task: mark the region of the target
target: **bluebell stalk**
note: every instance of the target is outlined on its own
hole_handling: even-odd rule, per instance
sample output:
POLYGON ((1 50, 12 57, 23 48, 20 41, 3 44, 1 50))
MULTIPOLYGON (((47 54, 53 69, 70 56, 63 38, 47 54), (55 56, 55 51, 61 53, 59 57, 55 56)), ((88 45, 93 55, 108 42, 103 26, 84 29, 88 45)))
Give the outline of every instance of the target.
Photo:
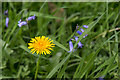
POLYGON ((69 44, 70 51, 67 51, 70 53, 72 50, 74 52, 73 48, 73 44, 71 40, 70 39, 69 44))
POLYGON ((20 22, 22 21, 18 21, 19 24, 17 25, 20 27, 24 25, 27 25, 27 22, 25 21, 20 22))
MULTIPOLYGON (((76 32, 80 35, 82 35, 82 34, 84 31, 84 29, 80 28, 81 31, 78 30, 79 26, 77 24, 76 28, 76 32)), ((75 40, 73 39, 72 38, 69 42, 70 51, 67 52, 69 52, 73 51, 74 52, 76 50, 73 50, 73 44, 71 40, 75 40)), ((83 44, 79 41, 78 44, 78 48, 82 48, 83 44)), ((72 36, 74 37, 76 42, 78 41, 78 37, 76 36, 72 36)), ((88 26, 87 25, 83 25, 84 28, 88 28, 88 26)), ((83 36, 84 39, 88 34, 85 34, 87 35, 83 36)))
POLYGON ((7 27, 8 27, 9 19, 10 18, 6 17, 6 24, 5 22, 6 26, 7 27))
POLYGON ((31 16, 26 19, 27 21, 34 20, 35 19, 35 15, 33 16, 31 16))
MULTIPOLYGON (((78 49, 80 47, 81 49, 83 45, 79 40, 78 45, 78 49)), ((78 38, 79 37, 74 36, 77 43, 78 38)))

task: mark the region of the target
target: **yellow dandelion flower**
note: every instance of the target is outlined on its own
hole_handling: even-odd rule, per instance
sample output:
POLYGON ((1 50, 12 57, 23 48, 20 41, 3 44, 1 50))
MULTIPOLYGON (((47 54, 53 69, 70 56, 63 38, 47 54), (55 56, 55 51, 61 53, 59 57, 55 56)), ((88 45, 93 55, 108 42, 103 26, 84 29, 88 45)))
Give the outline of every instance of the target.
POLYGON ((43 37, 39 37, 31 38, 30 42, 32 43, 28 43, 29 47, 27 48, 31 49, 32 54, 36 52, 38 54, 43 54, 43 52, 46 56, 46 54, 50 54, 52 52, 49 50, 54 50, 50 47, 55 47, 55 44, 53 44, 53 40, 49 39, 48 37, 42 36, 43 37))

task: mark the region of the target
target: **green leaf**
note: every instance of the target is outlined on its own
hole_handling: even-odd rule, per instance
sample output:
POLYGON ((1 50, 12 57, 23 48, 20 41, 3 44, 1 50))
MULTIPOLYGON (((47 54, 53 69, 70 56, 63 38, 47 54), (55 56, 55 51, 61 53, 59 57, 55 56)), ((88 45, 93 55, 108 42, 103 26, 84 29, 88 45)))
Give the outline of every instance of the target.
POLYGON ((58 42, 54 40, 54 43, 59 47, 65 50, 65 51, 69 51, 70 50, 58 42))

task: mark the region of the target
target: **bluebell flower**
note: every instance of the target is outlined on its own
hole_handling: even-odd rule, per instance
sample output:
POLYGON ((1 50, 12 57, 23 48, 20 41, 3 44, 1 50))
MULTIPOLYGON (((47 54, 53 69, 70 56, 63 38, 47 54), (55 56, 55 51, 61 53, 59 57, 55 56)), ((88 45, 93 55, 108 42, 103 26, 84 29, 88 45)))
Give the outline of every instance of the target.
POLYGON ((87 34, 84 36, 82 37, 84 38, 89 35, 87 34))
MULTIPOLYGON (((78 45, 78 49, 80 47, 81 49, 83 45, 79 40, 78 45)), ((75 40, 77 41, 78 39, 79 38, 75 36, 75 40)))
POLYGON ((17 22, 20 23, 22 22, 21 19, 17 22))
POLYGON ((76 29, 80 28, 79 27, 77 23, 76 29))
POLYGON ((33 16, 31 16, 26 19, 27 21, 34 20, 35 19, 35 15, 33 16))
POLYGON ((99 80, 105 80, 101 77, 99 77, 99 80))
POLYGON ((6 27, 8 27, 9 19, 10 18, 6 17, 6 27))
POLYGON ((87 25, 83 25, 84 28, 88 28, 88 26, 87 25))
POLYGON ((85 31, 81 28, 79 29, 83 32, 85 31))
POLYGON ((24 25, 27 25, 27 22, 25 21, 21 21, 23 22, 17 22, 19 23, 18 26, 20 27, 24 25))
POLYGON ((77 31, 77 32, 80 36, 82 33, 83 32, 77 31))
POLYGON ((5 12, 4 10, 4 15, 8 15, 8 10, 6 10, 5 12))
POLYGON ((73 50, 74 53, 73 46, 73 44, 71 40, 70 39, 69 44, 70 51, 68 51, 69 53, 73 50))

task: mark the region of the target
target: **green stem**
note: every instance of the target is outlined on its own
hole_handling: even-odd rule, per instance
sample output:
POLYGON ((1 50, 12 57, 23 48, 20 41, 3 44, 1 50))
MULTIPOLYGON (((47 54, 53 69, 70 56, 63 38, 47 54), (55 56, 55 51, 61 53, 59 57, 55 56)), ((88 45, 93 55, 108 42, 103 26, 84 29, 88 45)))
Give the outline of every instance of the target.
POLYGON ((38 69, 40 61, 40 54, 39 56, 36 67, 35 77, 34 80, 36 80, 38 71, 38 69))

